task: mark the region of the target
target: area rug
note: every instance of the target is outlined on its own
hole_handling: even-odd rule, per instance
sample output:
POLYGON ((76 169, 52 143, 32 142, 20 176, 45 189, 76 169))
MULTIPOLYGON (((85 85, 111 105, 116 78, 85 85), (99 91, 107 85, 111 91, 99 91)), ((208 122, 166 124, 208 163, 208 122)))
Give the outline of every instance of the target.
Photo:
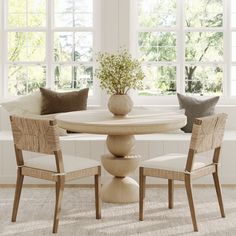
MULTIPOLYGON (((167 236, 190 235, 197 236, 201 235, 208 236, 217 236, 236 235, 236 188, 230 187, 223 188, 223 194, 226 214, 226 218, 221 218, 214 188, 210 187, 195 187, 194 192, 196 210, 199 227, 199 232, 193 232, 192 224, 185 191, 183 188, 175 188, 175 202, 174 209, 167 209, 167 189, 163 187, 147 189, 145 205, 145 217, 143 222, 138 222, 138 203, 128 204, 102 204, 102 220, 95 220, 94 199, 94 190, 91 188, 66 188, 64 193, 62 207, 61 218, 57 235, 70 236, 87 236, 104 236, 108 235, 121 236, 149 235, 162 236, 167 236)), ((0 235, 35 236, 48 235, 52 235, 52 230, 55 196, 55 190, 52 188, 23 188, 22 195, 16 223, 10 223, 14 192, 14 188, 0 188, 0 235)))

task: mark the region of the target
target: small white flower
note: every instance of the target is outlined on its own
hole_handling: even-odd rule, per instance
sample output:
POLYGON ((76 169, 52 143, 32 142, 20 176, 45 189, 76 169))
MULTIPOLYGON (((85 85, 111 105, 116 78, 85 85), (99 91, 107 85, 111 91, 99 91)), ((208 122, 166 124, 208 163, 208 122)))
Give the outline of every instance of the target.
POLYGON ((142 70, 140 62, 136 59, 132 58, 131 54, 124 48, 122 51, 116 54, 102 53, 98 54, 97 62, 99 62, 99 67, 96 71, 95 75, 100 81, 100 87, 105 90, 110 94, 126 94, 131 89, 143 89, 143 84, 144 74, 142 70))

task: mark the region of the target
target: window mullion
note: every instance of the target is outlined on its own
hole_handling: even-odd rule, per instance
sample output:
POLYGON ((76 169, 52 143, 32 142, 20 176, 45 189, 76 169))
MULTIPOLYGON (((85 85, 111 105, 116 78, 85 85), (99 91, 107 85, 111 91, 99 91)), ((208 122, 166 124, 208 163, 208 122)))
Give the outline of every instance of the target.
POLYGON ((3 97, 6 97, 8 94, 8 78, 7 74, 8 68, 7 64, 8 58, 7 51, 8 53, 8 37, 7 24, 7 20, 8 4, 6 0, 2 1, 2 25, 1 23, 2 29, 2 50, 2 93, 3 97))
MULTIPOLYGON (((176 30, 176 26, 174 27, 157 27, 153 28, 143 27, 138 27, 138 32, 172 32, 176 30)), ((178 16, 177 17, 178 19, 178 16)))
POLYGON ((29 7, 28 9, 28 0, 26 0, 25 12, 26 14, 26 26, 29 27, 28 16, 29 12, 28 11, 29 7))
POLYGON ((53 70, 54 72, 53 59, 53 39, 54 35, 52 31, 52 25, 53 9, 53 5, 54 1, 47 0, 47 12, 46 10, 47 18, 46 37, 46 64, 47 68, 46 77, 46 86, 52 88, 54 88, 54 77, 53 70))
POLYGON ((9 27, 11 28, 7 28, 7 31, 10 32, 43 32, 47 30, 47 28, 43 27, 36 27, 38 28, 34 27, 27 27, 29 28, 25 27, 15 28, 9 27))
POLYGON ((225 66, 224 64, 223 83, 223 96, 227 99, 229 99, 231 95, 231 64, 232 60, 231 49, 232 42, 231 41, 231 1, 224 0, 223 2, 224 6, 224 17, 223 21, 224 33, 223 37, 224 43, 224 60, 225 66))
MULTIPOLYGON (((184 30, 184 32, 223 32, 223 28, 221 27, 213 27, 215 28, 211 27, 186 27, 184 30)), ((184 10, 183 13, 184 15, 184 10)), ((184 22, 183 23, 184 25, 184 22)))
POLYGON ((184 37, 185 39, 184 30, 184 1, 180 0, 177 0, 177 60, 178 64, 177 69, 177 92, 182 93, 186 92, 185 91, 185 75, 184 71, 185 57, 185 46, 184 37))
MULTIPOLYGON (((92 30, 93 36, 93 47, 94 51, 93 60, 93 68, 94 72, 95 72, 97 64, 96 63, 96 55, 101 49, 101 5, 102 5, 100 0, 95 0, 97 1, 93 1, 93 26, 92 30)), ((93 98, 90 99, 89 97, 88 101, 89 103, 91 99, 91 103, 98 105, 106 104, 106 99, 103 99, 105 98, 101 96, 101 93, 98 79, 94 76, 93 79, 93 91, 94 95, 93 98)))
POLYGON ((0 56, 1 54, 0 63, 0 100, 3 97, 4 93, 4 72, 3 67, 4 63, 3 62, 4 58, 3 53, 4 47, 3 43, 6 42, 3 40, 4 34, 4 4, 2 0, 0 3, 0 56))

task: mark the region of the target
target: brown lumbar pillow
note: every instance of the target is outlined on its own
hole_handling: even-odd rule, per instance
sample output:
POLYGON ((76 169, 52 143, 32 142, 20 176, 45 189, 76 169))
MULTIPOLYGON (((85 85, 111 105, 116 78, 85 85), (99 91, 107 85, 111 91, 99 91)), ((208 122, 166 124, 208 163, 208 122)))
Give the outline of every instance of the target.
POLYGON ((219 99, 219 96, 214 97, 202 100, 203 99, 198 99, 193 97, 187 96, 177 93, 177 96, 179 101, 180 109, 185 109, 185 114, 187 117, 187 125, 182 128, 181 129, 186 133, 191 133, 194 120, 197 118, 213 115, 214 114, 215 106, 219 99))
POLYGON ((42 88, 40 88, 42 100, 41 107, 41 115, 57 113, 84 110, 88 109, 87 108, 87 103, 88 93, 89 89, 87 88, 77 91, 67 92, 56 92, 48 89, 42 88))

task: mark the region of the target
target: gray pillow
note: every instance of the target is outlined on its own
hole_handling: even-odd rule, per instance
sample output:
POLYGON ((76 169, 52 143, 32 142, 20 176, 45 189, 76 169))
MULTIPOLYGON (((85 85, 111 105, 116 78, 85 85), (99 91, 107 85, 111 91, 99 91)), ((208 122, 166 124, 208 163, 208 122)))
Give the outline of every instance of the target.
POLYGON ((41 115, 57 113, 74 111, 85 110, 87 109, 87 103, 88 93, 89 89, 87 88, 77 91, 67 92, 62 92, 64 93, 54 91, 44 88, 40 88, 42 100, 41 107, 41 115))
POLYGON ((194 120, 197 118, 213 115, 214 114, 215 106, 219 100, 219 96, 214 97, 207 99, 201 100, 203 99, 198 99, 193 97, 187 96, 177 93, 180 109, 185 109, 185 114, 187 117, 187 125, 182 128, 181 129, 186 133, 191 133, 194 120))

